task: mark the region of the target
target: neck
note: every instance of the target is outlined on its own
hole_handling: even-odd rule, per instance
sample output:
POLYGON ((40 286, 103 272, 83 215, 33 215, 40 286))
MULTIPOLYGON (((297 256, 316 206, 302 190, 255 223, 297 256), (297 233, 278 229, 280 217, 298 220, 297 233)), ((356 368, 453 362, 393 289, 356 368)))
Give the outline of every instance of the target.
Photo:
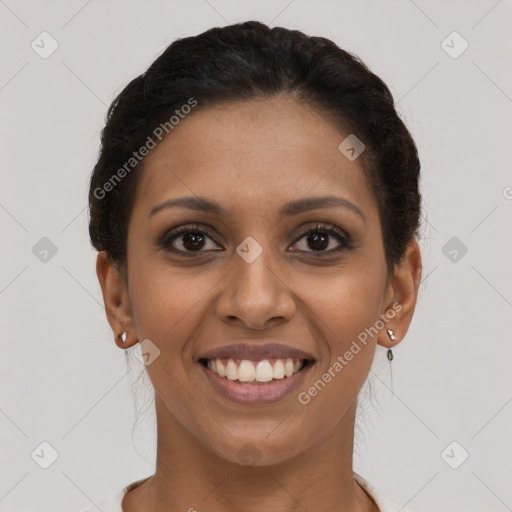
POLYGON ((156 396, 157 430, 157 458, 155 475, 139 487, 127 494, 123 502, 123 511, 128 512, 135 510, 145 512, 172 510, 223 512, 235 510, 242 512, 260 512, 263 504, 275 512, 286 512, 310 510, 321 511, 373 512, 379 510, 370 496, 354 481, 352 467, 353 437, 356 403, 351 406, 329 437, 317 443, 294 457, 275 464, 264 466, 246 466, 226 460, 209 450, 188 432, 169 412, 163 403, 156 396))

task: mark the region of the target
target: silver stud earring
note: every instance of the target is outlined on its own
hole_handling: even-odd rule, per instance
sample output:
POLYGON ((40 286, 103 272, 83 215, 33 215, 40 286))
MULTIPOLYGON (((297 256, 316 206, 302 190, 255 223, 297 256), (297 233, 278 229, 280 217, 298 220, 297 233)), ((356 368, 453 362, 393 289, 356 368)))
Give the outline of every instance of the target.
POLYGON ((119 335, 119 338, 120 336, 122 342, 125 343, 127 338, 127 334, 126 331, 119 335))
MULTIPOLYGON (((396 336, 394 335, 394 331, 390 329, 387 329, 387 332, 391 340, 395 341, 396 340, 396 336)), ((390 365, 393 358, 393 354, 391 348, 389 348, 387 352, 387 357, 390 362, 390 365)))

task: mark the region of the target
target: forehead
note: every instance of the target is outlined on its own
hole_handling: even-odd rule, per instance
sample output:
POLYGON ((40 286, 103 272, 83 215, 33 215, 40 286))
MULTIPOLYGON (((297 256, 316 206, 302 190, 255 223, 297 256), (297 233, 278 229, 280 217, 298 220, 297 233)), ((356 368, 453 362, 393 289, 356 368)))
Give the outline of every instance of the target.
POLYGON ((278 208, 282 203, 309 195, 331 194, 336 192, 366 210, 376 210, 375 200, 361 166, 361 160, 350 161, 339 151, 338 146, 347 136, 320 114, 308 106, 286 99, 226 103, 201 109, 199 104, 195 111, 184 118, 160 144, 147 155, 137 193, 135 208, 139 213, 149 212, 155 203, 184 195, 208 196, 230 208, 250 206, 253 211, 269 212, 269 208, 278 208))

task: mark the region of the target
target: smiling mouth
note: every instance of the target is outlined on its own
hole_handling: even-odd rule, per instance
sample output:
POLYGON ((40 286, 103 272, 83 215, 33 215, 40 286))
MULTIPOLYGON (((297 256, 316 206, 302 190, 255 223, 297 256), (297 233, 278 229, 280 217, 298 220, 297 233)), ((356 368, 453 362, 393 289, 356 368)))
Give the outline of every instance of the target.
POLYGON ((227 380, 233 381, 239 384, 268 385, 276 382, 285 380, 313 365, 316 361, 312 359, 286 358, 277 358, 258 360, 223 358, 209 359, 201 358, 198 362, 215 374, 227 380))

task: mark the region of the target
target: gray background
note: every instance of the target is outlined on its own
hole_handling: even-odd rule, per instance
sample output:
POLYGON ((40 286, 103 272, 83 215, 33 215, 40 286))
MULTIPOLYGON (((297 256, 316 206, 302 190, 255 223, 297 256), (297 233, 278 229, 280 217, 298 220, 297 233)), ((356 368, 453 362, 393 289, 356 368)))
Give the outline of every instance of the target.
POLYGON ((418 143, 422 163, 425 212, 422 246, 425 269, 416 313, 406 339, 394 350, 392 393, 389 367, 383 350, 378 351, 371 377, 376 384, 372 401, 364 399, 354 469, 399 504, 421 511, 511 511, 512 388, 510 383, 512 286, 511 197, 512 83, 511 2, 491 0, 479 1, 256 1, 193 0, 189 1, 38 1, 0 0, 0 39, 3 59, 0 72, 1 160, 0 218, 2 229, 0 281, 1 332, 0 385, 0 511, 77 511, 154 472, 154 442, 151 409, 133 432, 134 414, 130 372, 107 323, 95 270, 95 254, 88 240, 87 189, 107 106, 129 80, 144 71, 173 39, 195 34, 214 26, 252 19, 328 37, 359 56, 390 85, 401 113, 418 143), (47 31, 58 44, 56 52, 44 59, 30 45, 51 49, 51 42, 42 32, 47 31), (48 442, 59 456, 47 470, 38 464, 52 452, 39 443, 48 442), (444 50, 459 53, 464 42, 451 32, 457 31, 470 47, 454 59, 444 50), (461 464, 465 450, 470 456, 461 464))

